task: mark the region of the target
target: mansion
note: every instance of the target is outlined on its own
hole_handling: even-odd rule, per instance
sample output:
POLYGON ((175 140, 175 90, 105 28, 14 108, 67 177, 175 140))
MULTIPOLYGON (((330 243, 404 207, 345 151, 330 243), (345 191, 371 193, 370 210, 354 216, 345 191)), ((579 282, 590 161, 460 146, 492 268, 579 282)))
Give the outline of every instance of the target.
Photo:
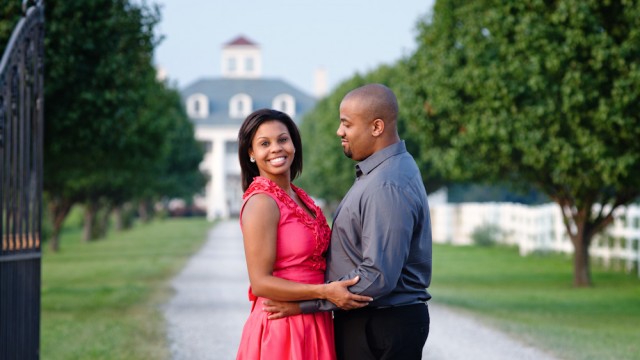
POLYGON ((271 108, 287 113, 298 124, 305 113, 314 107, 316 99, 309 95, 280 79, 262 77, 262 55, 259 45, 241 36, 224 45, 222 49, 222 75, 218 78, 200 78, 181 90, 181 95, 188 115, 194 125, 196 139, 204 145, 206 153, 200 167, 209 179, 204 192, 204 198, 199 201, 206 209, 208 220, 239 215, 242 193, 237 138, 239 129, 246 116, 259 108, 271 108))

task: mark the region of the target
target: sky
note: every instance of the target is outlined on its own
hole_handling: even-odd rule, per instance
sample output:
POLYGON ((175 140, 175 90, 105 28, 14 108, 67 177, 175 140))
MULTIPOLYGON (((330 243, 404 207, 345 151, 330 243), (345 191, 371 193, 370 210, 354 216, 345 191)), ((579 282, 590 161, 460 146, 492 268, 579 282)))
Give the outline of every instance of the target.
POLYGON ((262 72, 264 78, 281 78, 310 95, 314 95, 314 73, 319 67, 326 71, 328 91, 357 73, 363 74, 383 64, 391 64, 405 56, 410 55, 416 48, 416 23, 432 10, 434 0, 314 0, 227 0, 223 1, 207 0, 149 0, 148 3, 157 4, 161 7, 161 21, 155 32, 165 38, 156 49, 154 63, 166 72, 169 79, 181 89, 203 77, 209 78, 221 76, 221 51, 223 45, 241 35, 258 44, 262 51, 262 72))

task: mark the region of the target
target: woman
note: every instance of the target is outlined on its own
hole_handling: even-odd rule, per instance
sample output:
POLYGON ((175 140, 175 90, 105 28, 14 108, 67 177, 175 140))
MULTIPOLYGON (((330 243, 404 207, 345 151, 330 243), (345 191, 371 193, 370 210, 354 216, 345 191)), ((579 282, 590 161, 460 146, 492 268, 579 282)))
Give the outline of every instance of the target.
POLYGON ((349 293, 347 287, 356 284, 359 278, 324 284, 325 255, 329 242, 330 230, 320 209, 306 193, 291 183, 302 171, 302 149, 300 135, 294 122, 283 112, 261 108, 246 118, 239 131, 239 156, 244 194, 240 217, 248 272, 250 281, 249 298, 253 303, 250 315, 244 327, 237 359, 335 359, 335 354, 331 314, 326 312, 296 315, 276 320, 268 319, 269 314, 264 311, 262 302, 266 299, 289 301, 316 299, 327 299, 345 310, 363 306, 370 298, 349 293))

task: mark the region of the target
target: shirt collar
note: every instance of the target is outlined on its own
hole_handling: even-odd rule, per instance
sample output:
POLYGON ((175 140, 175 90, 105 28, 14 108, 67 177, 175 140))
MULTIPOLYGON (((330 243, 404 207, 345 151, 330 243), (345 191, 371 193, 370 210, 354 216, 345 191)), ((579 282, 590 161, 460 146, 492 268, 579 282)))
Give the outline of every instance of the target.
POLYGON ((364 160, 355 165, 356 171, 356 177, 360 177, 361 175, 370 173, 374 169, 386 160, 391 157, 407 151, 406 146, 404 140, 401 141, 388 146, 381 150, 374 153, 364 160))

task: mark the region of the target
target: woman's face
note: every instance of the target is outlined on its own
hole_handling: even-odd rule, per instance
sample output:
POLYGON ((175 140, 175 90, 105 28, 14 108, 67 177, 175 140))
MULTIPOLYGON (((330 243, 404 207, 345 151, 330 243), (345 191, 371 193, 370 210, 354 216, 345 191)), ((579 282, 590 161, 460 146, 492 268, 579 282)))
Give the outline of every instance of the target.
POLYGON ((249 156, 254 158, 261 176, 269 178, 273 180, 280 177, 286 176, 286 180, 290 179, 290 169, 294 159, 295 149, 289 132, 285 124, 275 120, 271 120, 263 123, 259 126, 252 140, 249 156))

